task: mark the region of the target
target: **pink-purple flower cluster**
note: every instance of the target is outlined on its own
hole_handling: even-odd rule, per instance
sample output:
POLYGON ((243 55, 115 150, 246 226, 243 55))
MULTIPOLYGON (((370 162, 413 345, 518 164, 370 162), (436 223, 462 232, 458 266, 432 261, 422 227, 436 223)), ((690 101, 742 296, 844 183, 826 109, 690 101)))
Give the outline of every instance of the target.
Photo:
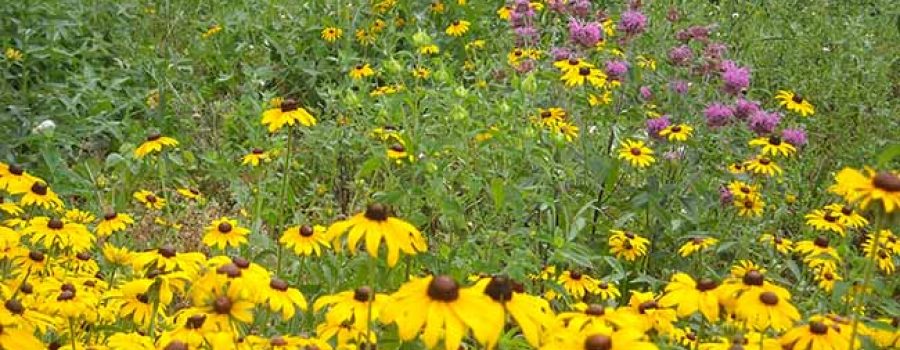
POLYGON ((593 47, 602 40, 603 31, 600 23, 594 22, 584 22, 574 18, 570 19, 568 26, 570 39, 570 40, 579 45, 586 47, 593 47))

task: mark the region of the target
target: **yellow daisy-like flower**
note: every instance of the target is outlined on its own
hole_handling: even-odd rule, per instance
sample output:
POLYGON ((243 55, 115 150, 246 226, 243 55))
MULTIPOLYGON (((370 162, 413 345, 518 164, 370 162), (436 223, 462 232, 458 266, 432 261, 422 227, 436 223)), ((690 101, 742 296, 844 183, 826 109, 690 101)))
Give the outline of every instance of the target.
POLYGON ((496 11, 496 13, 500 19, 507 20, 509 20, 511 17, 512 8, 509 6, 504 5, 496 11))
POLYGON ((180 188, 176 190, 178 194, 189 200, 192 200, 197 201, 202 199, 202 193, 198 190, 195 188, 180 188))
POLYGON ((42 182, 43 180, 31 175, 21 166, 14 164, 10 165, 0 162, 0 190, 5 190, 12 194, 16 194, 28 192, 31 186, 36 182, 42 182))
POLYGON ((675 125, 671 125, 660 131, 659 135, 666 138, 670 141, 679 141, 683 142, 687 140, 692 134, 693 128, 688 125, 684 124, 677 124, 675 125))
POLYGON ((625 140, 620 143, 620 145, 617 158, 628 161, 631 165, 640 168, 645 168, 655 161, 653 150, 645 146, 645 142, 638 140, 625 140))
POLYGON ((553 63, 554 67, 555 67, 561 70, 563 74, 567 74, 571 72, 577 73, 581 68, 594 68, 593 64, 577 58, 568 58, 570 59, 559 60, 553 63))
POLYGON ((789 328, 801 317, 796 308, 789 301, 791 294, 782 288, 751 288, 741 294, 737 300, 736 314, 738 318, 746 322, 749 327, 760 331, 770 328, 779 331, 789 328))
POLYGON ((34 182, 31 186, 28 191, 24 193, 20 199, 20 205, 25 206, 39 206, 46 209, 54 209, 63 208, 64 206, 62 201, 55 192, 50 189, 48 185, 41 180, 34 182))
POLYGON ((15 48, 9 47, 5 50, 4 54, 7 59, 14 62, 20 61, 22 60, 24 55, 23 55, 22 51, 19 50, 15 48))
POLYGON ((376 40, 376 33, 367 31, 364 29, 358 29, 355 34, 356 41, 360 44, 364 46, 372 45, 376 40))
POLYGON ((0 197, 0 210, 10 216, 17 217, 23 213, 25 211, 15 203, 10 202, 6 202, 3 197, 0 197))
POLYGON ((97 225, 95 230, 98 236, 102 237, 106 237, 116 232, 122 231, 126 229, 128 225, 134 224, 134 220, 130 215, 123 213, 110 212, 105 214, 102 220, 97 225))
POLYGON ((754 197, 746 197, 742 199, 734 201, 734 206, 738 208, 739 212, 737 213, 741 216, 746 217, 757 217, 762 216, 764 210, 765 204, 760 197, 756 196, 754 197))
POLYGON ((421 332, 420 338, 428 348, 435 348, 439 340, 443 338, 444 348, 448 350, 458 350, 464 337, 470 328, 479 343, 486 344, 498 337, 503 330, 504 323, 504 311, 502 306, 495 302, 478 287, 461 288, 453 278, 448 276, 430 276, 422 278, 415 278, 400 287, 390 298, 386 307, 381 310, 380 320, 385 323, 396 323, 398 327, 398 334, 401 340, 407 341, 412 339, 421 332))
POLYGON ((5 349, 28 350, 41 350, 47 348, 39 339, 35 337, 33 331, 19 325, 11 318, 2 318, 0 321, 0 348, 5 349))
POLYGON ((793 242, 789 239, 781 237, 776 235, 770 234, 764 234, 760 237, 759 241, 766 244, 770 245, 778 252, 782 254, 790 254, 793 250, 793 242))
POLYGON ((647 69, 653 71, 655 71, 657 67, 657 63, 655 59, 641 55, 640 54, 637 58, 637 63, 638 67, 647 69))
POLYGON ((428 69, 419 67, 412 70, 411 73, 415 78, 422 79, 426 79, 430 76, 430 72, 428 69))
POLYGON ((375 72, 367 62, 363 64, 359 64, 355 66, 350 70, 348 74, 352 79, 357 80, 374 75, 375 72))
POLYGON ((117 247, 109 243, 105 243, 102 249, 102 253, 107 263, 115 265, 124 266, 130 266, 135 255, 126 247, 117 247))
POLYGON ((663 307, 659 303, 656 296, 653 292, 645 292, 633 291, 629 300, 628 309, 634 316, 638 318, 638 323, 634 328, 643 332, 651 330, 655 330, 660 333, 667 334, 674 329, 674 323, 678 318, 676 310, 663 307))
MULTIPOLYGON (((503 310, 518 324, 526 341, 531 345, 536 347, 541 344, 541 339, 553 321, 553 313, 549 303, 544 299, 524 293, 522 285, 504 275, 498 275, 489 278, 485 278, 478 282, 474 288, 480 289, 495 302, 503 306, 503 310)), ((488 340, 487 344, 497 344, 497 338, 488 340)), ((498 332, 498 336, 502 333, 498 332)))
POLYGON ((826 292, 832 292, 835 282, 843 280, 840 275, 837 274, 837 272, 826 268, 821 268, 816 271, 815 279, 819 287, 826 292))
POLYGON ((606 85, 607 77, 599 68, 582 67, 576 70, 571 70, 565 73, 561 76, 560 80, 564 81, 566 86, 569 87, 581 86, 588 82, 595 87, 602 87, 606 85))
POLYGON ((113 304, 118 311, 118 315, 124 317, 130 317, 134 323, 142 327, 148 327, 152 321, 154 317, 165 317, 165 305, 156 304, 157 309, 153 310, 154 302, 147 297, 151 286, 156 282, 152 279, 148 279, 140 278, 127 282, 119 288, 107 294, 113 304))
POLYGON ((608 90, 599 95, 593 94, 588 94, 588 102, 591 107, 597 106, 602 106, 609 105, 612 101, 612 91, 608 90))
POLYGON ((770 176, 781 175, 783 171, 781 167, 777 165, 774 161, 764 156, 760 156, 750 160, 746 164, 746 168, 755 174, 762 175, 770 176))
POLYGON ((96 217, 92 213, 78 209, 70 209, 65 212, 65 219, 71 222, 87 225, 92 223, 96 221, 96 217))
POLYGON ((597 284, 597 291, 594 293, 599 296, 601 300, 617 299, 621 296, 621 292, 619 290, 614 284, 603 281, 597 284))
POLYGON ((404 162, 410 162, 414 161, 413 155, 409 153, 404 143, 401 139, 400 141, 393 144, 387 148, 386 153, 388 159, 394 160, 397 164, 401 164, 404 162))
POLYGON ((220 249, 225 249, 229 247, 235 248, 247 243, 247 236, 251 233, 249 229, 238 226, 237 220, 230 219, 226 216, 213 221, 210 225, 205 228, 205 234, 202 239, 203 243, 210 247, 214 247, 220 249))
POLYGON ((623 257, 628 261, 633 261, 647 253, 649 243, 648 239, 634 233, 617 230, 611 230, 608 242, 610 249, 610 253, 615 255, 618 259, 623 257))
POLYGON ((812 317, 807 325, 800 325, 790 330, 781 336, 780 341, 783 349, 788 350, 837 350, 854 349, 859 348, 858 340, 854 340, 852 348, 848 334, 841 331, 828 325, 824 319, 820 317, 812 317))
POLYGON ((321 32, 321 38, 328 42, 334 42, 339 39, 343 36, 343 30, 339 28, 333 27, 324 27, 321 32))
POLYGON ((323 248, 331 248, 330 242, 332 238, 327 235, 325 227, 318 225, 312 226, 304 225, 302 226, 294 226, 287 229, 282 235, 279 242, 289 248, 294 250, 295 254, 302 256, 321 256, 323 248))
POLYGON ((558 277, 557 282, 560 285, 576 300, 581 300, 586 294, 593 294, 597 292, 599 281, 589 276, 577 271, 572 271, 566 270, 558 277))
POLYGON ((885 171, 877 172, 870 168, 865 168, 863 172, 852 168, 843 168, 835 177, 835 184, 829 187, 829 191, 844 197, 846 201, 852 204, 857 203, 861 209, 866 209, 871 202, 880 202, 886 213, 891 213, 896 209, 900 209, 900 176, 897 172, 885 171))
POLYGON ((609 326, 599 324, 595 325, 592 324, 582 329, 571 329, 567 328, 555 335, 545 344, 538 349, 543 350, 576 350, 580 349, 591 350, 656 350, 659 348, 654 344, 645 340, 645 336, 640 330, 632 328, 622 328, 617 330, 609 326))
POLYGON ((212 36, 222 31, 222 26, 218 24, 213 24, 205 31, 201 34, 201 38, 203 39, 207 39, 212 36))
POLYGON ((166 204, 166 199, 158 196, 151 192, 146 190, 141 190, 134 193, 132 197, 142 204, 148 209, 160 210, 164 208, 166 204))
MULTIPOLYGON (((393 267, 399 261, 400 251, 411 256, 427 250, 427 243, 419 230, 409 223, 390 215, 390 209, 383 204, 373 203, 368 206, 365 212, 355 215, 351 218, 333 223, 327 230, 326 235, 336 240, 340 239, 346 232, 348 248, 351 254, 355 254, 359 242, 365 237, 366 250, 371 257, 376 258, 379 253, 379 248, 383 240, 386 247, 388 266, 393 267)), ((342 244, 334 244, 335 249, 340 250, 342 244)))
POLYGON ((743 174, 746 170, 745 164, 743 163, 731 163, 732 164, 729 164, 727 170, 728 168, 729 173, 737 175, 738 174, 743 174))
POLYGON ((294 288, 290 288, 286 282, 277 278, 272 278, 269 283, 267 288, 264 293, 264 298, 270 309, 275 312, 280 312, 283 320, 289 320, 294 317, 297 308, 305 311, 307 308, 307 301, 301 292, 294 288))
POLYGON ((440 52, 440 48, 436 45, 432 44, 427 44, 429 45, 424 45, 420 47, 419 46, 418 52, 423 55, 432 55, 437 54, 440 52))
POLYGON ((717 322, 719 319, 720 308, 719 307, 719 297, 716 290, 718 285, 715 281, 706 278, 696 281, 688 275, 684 273, 676 273, 672 278, 670 282, 665 289, 666 293, 659 300, 659 304, 664 307, 676 307, 676 312, 679 317, 685 317, 699 311, 705 318, 711 322, 717 322))
POLYGON ((153 133, 146 138, 146 141, 142 143, 139 147, 134 150, 134 155, 138 158, 142 158, 151 153, 161 152, 166 147, 175 147, 180 143, 176 140, 169 137, 163 136, 159 133, 153 133))
POLYGON ((106 339, 106 344, 110 350, 154 350, 156 349, 151 338, 147 336, 132 332, 133 333, 127 333, 117 332, 106 339))
POLYGON ((861 228, 868 225, 868 220, 849 205, 843 205, 839 203, 833 203, 825 206, 825 210, 830 210, 833 214, 838 216, 838 222, 843 225, 850 228, 861 228))
POLYGON ((729 183, 727 187, 736 199, 741 200, 747 198, 756 198, 760 197, 759 188, 757 185, 752 185, 738 180, 734 180, 729 183))
POLYGON ((779 105, 784 107, 790 111, 798 113, 803 117, 815 114, 814 106, 807 100, 800 95, 791 91, 779 90, 774 98, 779 101, 779 105))
POLYGON ((222 282, 211 285, 204 285, 200 288, 192 288, 191 298, 193 306, 199 309, 207 315, 206 322, 211 322, 219 331, 232 331, 237 324, 247 324, 252 323, 254 318, 253 311, 255 304, 249 295, 248 287, 239 285, 239 283, 227 283, 227 285, 217 285, 222 282))
POLYGON ((469 28, 471 24, 469 21, 463 20, 454 20, 451 24, 445 31, 447 35, 457 37, 461 36, 467 32, 468 32, 469 28))
POLYGON ((579 128, 575 125, 571 123, 565 122, 559 122, 553 125, 553 129, 556 133, 564 138, 567 142, 571 142, 579 136, 579 128))
POLYGON ((279 107, 273 108, 267 110, 263 113, 261 123, 268 126, 268 132, 274 133, 286 125, 291 126, 298 124, 309 127, 316 125, 316 119, 305 109, 299 106, 298 102, 292 99, 284 99, 279 107))
POLYGON ((825 210, 815 209, 810 213, 805 215, 806 224, 817 230, 824 231, 833 231, 841 235, 842 237, 846 235, 845 226, 840 223, 838 214, 830 210, 825 210))
POLYGON ((718 243, 717 239, 709 237, 694 237, 681 246, 678 251, 682 257, 686 257, 694 253, 702 251, 718 243))
POLYGON ((253 167, 258 166, 262 163, 271 161, 269 153, 259 148, 254 148, 251 152, 245 155, 242 159, 242 165, 248 165, 253 167))
POLYGON ((761 153, 762 155, 781 156, 790 156, 796 153, 796 148, 790 143, 783 141, 780 137, 772 135, 774 136, 756 138, 750 141, 748 145, 762 148, 761 153))
POLYGON ((373 289, 367 286, 363 286, 353 290, 341 292, 333 295, 327 295, 317 298, 313 306, 313 310, 317 312, 326 308, 329 310, 325 313, 326 322, 331 323, 351 323, 354 328, 361 329, 368 329, 368 323, 378 321, 381 311, 388 302, 389 298, 386 294, 375 293, 373 289))

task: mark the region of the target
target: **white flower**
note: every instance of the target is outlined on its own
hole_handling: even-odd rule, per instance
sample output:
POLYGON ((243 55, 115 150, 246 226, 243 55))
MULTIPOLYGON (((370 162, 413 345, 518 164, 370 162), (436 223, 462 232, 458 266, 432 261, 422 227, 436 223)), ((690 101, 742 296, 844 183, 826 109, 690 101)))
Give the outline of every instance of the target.
POLYGON ((33 133, 38 134, 43 134, 47 135, 52 133, 56 127, 54 120, 46 119, 36 126, 32 131, 33 133))

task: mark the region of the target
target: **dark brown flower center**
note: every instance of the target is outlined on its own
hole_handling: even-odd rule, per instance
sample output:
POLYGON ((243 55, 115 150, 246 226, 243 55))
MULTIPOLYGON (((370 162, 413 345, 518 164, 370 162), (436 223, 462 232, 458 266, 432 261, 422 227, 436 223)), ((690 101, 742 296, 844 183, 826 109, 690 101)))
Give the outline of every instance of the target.
POLYGON ((24 311, 24 307, 21 302, 17 299, 10 299, 4 303, 4 307, 10 312, 17 315, 21 315, 24 311))
POLYGON ((189 348, 187 344, 183 342, 175 340, 169 343, 163 350, 188 350, 189 348))
POLYGON ((750 270, 743 276, 742 281, 745 285, 762 286, 764 281, 764 276, 760 271, 756 270, 750 270))
POLYGON ((20 165, 14 164, 13 165, 9 165, 8 170, 11 174, 18 176, 22 176, 24 172, 24 168, 20 165))
POLYGON ((282 112, 288 112, 293 111, 298 109, 298 103, 296 100, 292 99, 284 99, 281 104, 280 107, 282 112))
POLYGON ((772 161, 767 158, 761 158, 757 161, 762 165, 769 165, 771 162, 772 161))
POLYGON ((28 295, 33 293, 33 286, 30 284, 26 282, 19 287, 19 291, 20 291, 24 294, 28 295))
POLYGON ((549 111, 544 111, 541 113, 541 117, 545 119, 548 118, 550 118, 552 115, 553 114, 549 111))
POLYGON ((579 280, 582 278, 583 274, 577 271, 572 271, 569 273, 569 277, 574 280, 579 280))
POLYGON ((43 253, 38 251, 30 251, 28 256, 30 260, 34 261, 39 263, 44 261, 45 257, 43 253))
POLYGON ((571 58, 568 60, 568 64, 573 66, 577 66, 580 65, 580 60, 575 58, 571 58))
POLYGON ((171 244, 167 244, 157 249, 158 254, 166 258, 171 258, 175 256, 176 254, 176 249, 171 244))
POLYGON ((588 67, 583 67, 579 68, 578 74, 582 76, 589 76, 591 73, 591 69, 588 67))
POLYGON ((844 216, 848 216, 852 215, 854 209, 848 206, 843 206, 841 210, 841 212, 844 216))
POLYGON ((597 304, 590 304, 585 310, 585 314, 593 316, 601 316, 605 314, 605 308, 603 305, 597 304))
POLYGON ((707 278, 702 278, 696 285, 696 289, 702 292, 703 292, 715 289, 718 285, 717 282, 711 279, 707 278))
POLYGON ((634 247, 630 240, 627 240, 623 242, 622 247, 626 250, 630 250, 634 248, 634 247))
POLYGON ((158 140, 163 136, 160 133, 156 132, 155 133, 151 133, 151 134, 147 136, 146 141, 150 142, 158 140))
POLYGON ((200 329, 203 325, 206 319, 206 315, 204 314, 197 314, 199 315, 194 315, 188 318, 185 325, 187 328, 194 329, 200 329))
POLYGON ((827 237, 823 236, 818 236, 813 242, 815 246, 822 248, 828 248, 829 244, 829 240, 827 237))
POLYGON ((229 314, 233 305, 232 301, 226 296, 220 296, 215 299, 213 306, 213 310, 217 313, 220 314, 229 314))
POLYGON ((613 348, 612 341, 613 341, 611 337, 606 335, 600 334, 596 334, 590 336, 586 338, 584 345, 584 350, 609 350, 613 348))
POLYGON ((634 147, 630 149, 630 153, 634 156, 640 156, 642 153, 641 149, 636 147, 634 147))
POLYGON ((885 171, 877 173, 873 180, 874 187, 878 188, 887 192, 900 192, 900 178, 896 175, 885 171))
POLYGON ((231 232, 233 228, 231 224, 228 222, 221 222, 218 226, 217 228, 220 233, 227 233, 231 232))
POLYGON ((39 181, 33 184, 31 188, 31 192, 35 194, 43 196, 48 194, 48 186, 44 183, 43 183, 39 181))
POLYGON ((286 281, 276 278, 272 278, 269 285, 271 288, 282 292, 287 290, 288 289, 288 285, 286 281))
POLYGON ((71 283, 64 283, 60 288, 61 291, 70 291, 75 292, 75 286, 71 283))
POLYGON ((47 227, 54 230, 59 230, 63 228, 64 227, 64 223, 58 218, 53 218, 48 221, 48 223, 47 227))
POLYGON ((600 282, 598 285, 599 288, 605 290, 609 288, 609 284, 606 282, 600 282))
POLYGON ((229 263, 221 266, 216 269, 217 274, 223 274, 230 278, 236 278, 241 276, 241 271, 239 267, 233 263, 229 263))
POLYGON ((374 293, 372 288, 368 286, 363 286, 358 288, 354 292, 354 300, 361 302, 368 302, 373 299, 374 293))
POLYGON ((639 304, 638 309, 641 314, 643 314, 648 310, 650 310, 657 309, 659 306, 656 300, 650 300, 639 304))
POLYGON ((791 99, 793 103, 801 104, 804 100, 802 96, 798 94, 794 94, 791 99))
POLYGON ((435 276, 429 284, 427 291, 428 296, 433 300, 447 302, 452 302, 458 299, 459 295, 459 287, 456 281, 452 277, 444 275, 439 276, 435 276))
POLYGON ((779 237, 774 237, 773 240, 774 243, 779 245, 783 243, 783 239, 779 237))
POLYGON ((88 252, 83 252, 76 254, 76 258, 79 260, 83 261, 87 261, 91 259, 92 257, 90 253, 88 252))
POLYGON ((778 146, 782 143, 782 140, 777 136, 770 136, 768 140, 769 145, 778 146))
POLYGON ((811 333, 819 335, 823 335, 827 333, 828 329, 828 327, 822 322, 816 321, 812 321, 814 322, 810 322, 809 327, 811 333))
POLYGON ((255 155, 260 155, 264 153, 264 150, 259 148, 255 148, 250 152, 255 155))
POLYGON ((113 220, 117 218, 117 213, 115 212, 109 212, 104 215, 104 220, 108 221, 113 220))
POLYGON ((671 128, 671 131, 675 133, 679 133, 682 129, 682 127, 677 125, 671 128))
POLYGON ((630 232, 627 232, 623 235, 627 238, 630 239, 634 239, 636 237, 634 233, 630 232))
POLYGON ((778 304, 779 300, 778 296, 773 292, 769 291, 767 291, 760 294, 759 299, 763 304, 770 306, 774 306, 778 304))
POLYGON ((288 343, 283 337, 279 336, 276 336, 270 339, 270 345, 275 346, 284 346, 288 345, 288 343))
POLYGON ((823 274, 823 276, 824 279, 829 281, 834 279, 834 275, 831 273, 830 272, 823 274))
POLYGON ((829 211, 830 212, 825 213, 825 214, 823 217, 824 220, 832 223, 837 221, 838 217, 839 216, 834 215, 834 213, 829 211))
POLYGON ((402 144, 398 143, 396 143, 391 146, 391 150, 395 151, 400 153, 405 152, 405 148, 402 144))
POLYGON ((514 281, 506 276, 494 276, 483 291, 495 301, 502 303, 509 301, 513 295, 514 281))
POLYGON ((314 230, 311 226, 307 225, 302 225, 299 230, 299 234, 304 237, 309 237, 313 235, 314 234, 314 230))
POLYGON ((148 304, 149 303, 149 299, 147 295, 143 293, 137 295, 136 298, 138 301, 144 304, 148 304))
POLYGON ((75 295, 75 291, 65 290, 60 293, 57 297, 57 301, 68 301, 74 299, 75 295))
POLYGON ((699 245, 703 244, 704 240, 704 239, 700 237, 696 237, 691 240, 691 242, 695 245, 699 245))
POLYGON ((458 26, 460 25, 460 21, 458 20, 454 20, 452 23, 453 26, 458 26))
POLYGON ((149 195, 146 195, 145 200, 150 203, 155 203, 157 199, 155 195, 151 194, 147 194, 149 195))
POLYGON ((377 221, 386 221, 388 216, 388 209, 386 205, 379 203, 373 203, 369 204, 364 215, 367 219, 377 221))

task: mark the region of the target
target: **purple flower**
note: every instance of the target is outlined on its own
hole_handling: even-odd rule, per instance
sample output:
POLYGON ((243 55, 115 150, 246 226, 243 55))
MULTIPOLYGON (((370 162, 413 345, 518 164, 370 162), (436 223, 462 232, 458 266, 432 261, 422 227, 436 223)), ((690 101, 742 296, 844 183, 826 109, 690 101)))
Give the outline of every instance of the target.
POLYGON ((749 128, 757 134, 762 135, 771 133, 779 123, 781 118, 779 114, 774 112, 767 112, 761 109, 749 117, 748 124, 749 128))
POLYGON ((685 45, 682 45, 671 49, 668 54, 668 57, 672 64, 678 66, 688 66, 693 58, 693 52, 689 46, 685 45))
POLYGON ((738 66, 738 65, 731 61, 725 61, 721 63, 723 70, 721 76, 724 84, 723 88, 725 92, 735 95, 739 94, 750 85, 750 72, 748 68, 738 66))
POLYGON ((666 19, 670 22, 674 23, 678 21, 680 19, 680 15, 677 8, 673 6, 668 9, 666 16, 666 19))
POLYGON ((563 47, 559 47, 551 49, 550 54, 552 56, 554 61, 566 60, 574 56, 572 52, 568 49, 563 47))
POLYGON ((733 197, 734 197, 731 191, 725 186, 721 186, 719 189, 719 195, 720 203, 723 205, 730 205, 733 201, 733 197))
POLYGON ((562 13, 565 11, 566 1, 564 0, 548 0, 547 5, 550 9, 550 10, 558 13, 562 13))
POLYGON ((710 43, 705 47, 704 52, 704 57, 708 59, 712 59, 716 60, 720 59, 724 56, 727 51, 727 45, 720 43, 710 43))
POLYGON ((734 112, 731 107, 721 103, 713 103, 706 107, 704 113, 708 126, 712 128, 718 128, 727 125, 734 114, 734 112))
POLYGON ((760 110, 760 106, 759 102, 755 101, 751 101, 743 98, 739 98, 736 102, 734 110, 735 112, 734 114, 737 119, 745 120, 760 110))
POLYGON ((570 40, 586 47, 594 47, 602 38, 602 30, 600 24, 595 22, 581 23, 575 19, 571 19, 568 26, 569 28, 570 40))
POLYGON ((591 4, 589 0, 576 0, 574 1, 570 1, 570 5, 569 12, 574 15, 580 17, 586 17, 590 14, 591 8, 591 4))
POLYGON ((620 80, 628 72, 629 66, 627 62, 619 60, 613 60, 605 62, 605 72, 609 77, 611 79, 616 80, 620 80))
POLYGON ((692 39, 697 40, 704 42, 708 40, 709 34, 709 28, 702 26, 692 26, 687 29, 692 39))
POLYGON ((688 81, 682 80, 675 80, 669 83, 669 89, 674 92, 678 94, 685 94, 688 92, 690 85, 688 81))
POLYGON ((618 25, 618 29, 625 32, 627 35, 632 36, 640 34, 645 30, 647 23, 647 18, 640 10, 627 10, 622 13, 618 25))
POLYGON ((513 68, 519 73, 526 73, 532 71, 535 67, 535 61, 531 59, 527 59, 522 61, 519 64, 513 68))
POLYGON ((540 35, 536 28, 532 26, 524 26, 514 29, 517 36, 517 42, 518 46, 528 46, 525 44, 534 44, 539 41, 540 35))
POLYGON ((801 147, 807 144, 807 135, 804 129, 796 128, 790 128, 782 130, 782 139, 792 145, 796 147, 801 147))
POLYGON ((672 125, 668 115, 664 115, 657 118, 648 119, 646 122, 646 126, 648 135, 655 138, 661 138, 658 133, 661 131, 670 125, 672 125))
POLYGON ((643 100, 650 100, 653 98, 653 94, 649 86, 643 86, 639 88, 640 97, 641 96, 643 100))

